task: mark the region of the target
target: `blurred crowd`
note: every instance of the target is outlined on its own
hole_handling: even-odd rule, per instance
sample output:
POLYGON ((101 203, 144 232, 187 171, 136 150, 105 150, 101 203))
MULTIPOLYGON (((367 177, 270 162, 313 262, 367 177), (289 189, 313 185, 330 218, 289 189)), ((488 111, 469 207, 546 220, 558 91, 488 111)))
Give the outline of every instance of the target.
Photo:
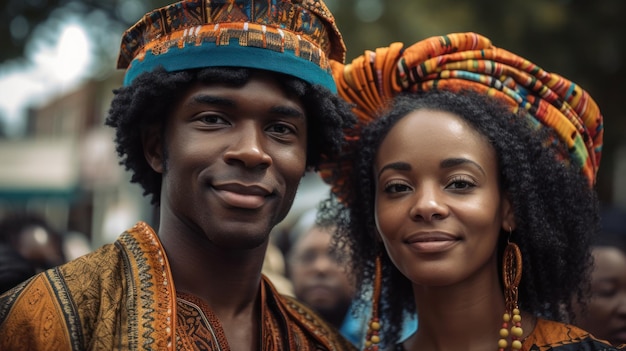
MULTIPOLYGON (((370 310, 365 306, 355 303, 357 299, 354 280, 341 250, 333 250, 333 224, 317 221, 317 210, 313 208, 303 212, 293 224, 275 232, 262 269, 281 293, 295 297, 309 306, 334 326, 357 347, 361 347, 365 336, 370 310)), ((594 241, 592 252, 594 259, 591 284, 587 304, 577 309, 575 323, 600 338, 615 344, 626 343, 626 212, 616 207, 607 207, 602 212, 601 231, 594 241)), ((40 272, 62 264, 89 252, 91 247, 85 236, 75 233, 60 233, 47 222, 43 216, 22 213, 8 215, 0 220, 0 294, 40 272)), ((416 319, 408 318, 404 327, 404 335, 411 335, 419 325, 416 319)))

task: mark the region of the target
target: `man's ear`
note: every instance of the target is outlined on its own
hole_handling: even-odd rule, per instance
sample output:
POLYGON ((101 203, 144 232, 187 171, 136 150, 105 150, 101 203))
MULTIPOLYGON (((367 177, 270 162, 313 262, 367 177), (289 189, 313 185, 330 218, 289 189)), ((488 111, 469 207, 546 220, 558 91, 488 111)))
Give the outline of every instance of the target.
POLYGON ((509 232, 515 229, 516 225, 515 220, 515 216, 512 204, 511 203, 509 194, 504 194, 502 201, 502 205, 501 209, 502 213, 502 228, 505 232, 509 232))
POLYGON ((153 170, 158 173, 163 173, 164 167, 164 158, 163 151, 164 149, 162 133, 161 129, 157 126, 150 126, 142 130, 142 134, 141 136, 143 149, 146 160, 153 170))

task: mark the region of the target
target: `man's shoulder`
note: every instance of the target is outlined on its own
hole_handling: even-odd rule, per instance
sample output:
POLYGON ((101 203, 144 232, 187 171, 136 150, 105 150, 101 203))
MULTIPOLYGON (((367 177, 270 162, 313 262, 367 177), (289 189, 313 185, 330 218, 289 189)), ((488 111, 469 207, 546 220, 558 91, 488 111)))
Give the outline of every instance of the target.
POLYGON ((37 274, 8 291, 0 296, 1 305, 0 312, 0 321, 4 320, 11 309, 19 309, 25 306, 32 306, 38 303, 48 303, 74 305, 77 299, 85 299, 94 300, 99 299, 102 295, 101 291, 105 282, 120 282, 121 269, 119 252, 113 244, 108 244, 88 254, 57 267, 52 268, 37 274))
POLYGON ((115 243, 107 244, 87 254, 62 265, 37 274, 0 296, 0 343, 0 349, 11 349, 28 339, 27 348, 47 350, 72 349, 82 349, 96 324, 102 330, 111 330, 116 327, 117 313, 132 295, 129 286, 138 284, 129 280, 136 278, 132 273, 131 262, 128 258, 129 254, 120 240, 129 233, 124 233, 115 243), (50 338, 56 341, 51 343, 50 338))

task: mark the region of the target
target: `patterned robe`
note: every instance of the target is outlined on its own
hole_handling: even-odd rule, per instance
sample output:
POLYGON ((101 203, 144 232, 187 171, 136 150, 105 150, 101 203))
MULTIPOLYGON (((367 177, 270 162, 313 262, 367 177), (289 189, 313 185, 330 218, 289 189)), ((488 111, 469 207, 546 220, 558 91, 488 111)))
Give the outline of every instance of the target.
MULTIPOLYGON (((520 351, 621 351, 625 350, 626 345, 618 346, 612 346, 606 342, 595 338, 587 332, 575 326, 539 318, 533 332, 525 338, 520 351)), ((402 344, 397 344, 388 351, 404 351, 402 344)), ((498 349, 497 340, 494 340, 494 351, 498 349)))
MULTIPOLYGON (((230 350, 224 332, 218 319, 204 301, 194 296, 176 292, 165 253, 155 232, 147 224, 140 222, 119 237, 117 241, 64 265, 49 270, 37 275, 0 296, 0 350, 230 350)), ((262 314, 261 342, 263 350, 351 350, 355 349, 339 333, 305 307, 293 299, 279 295, 267 278, 263 277, 261 284, 262 314)))

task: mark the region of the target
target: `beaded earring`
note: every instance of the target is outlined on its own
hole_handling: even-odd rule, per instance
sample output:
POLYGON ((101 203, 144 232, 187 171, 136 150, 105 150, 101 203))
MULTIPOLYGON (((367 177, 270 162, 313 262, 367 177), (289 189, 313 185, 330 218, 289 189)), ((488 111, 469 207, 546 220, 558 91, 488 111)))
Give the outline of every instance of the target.
MULTIPOLYGON (((498 351, 504 351, 508 345, 508 337, 511 336, 511 350, 520 350, 522 346, 521 338, 523 334, 523 330, 521 326, 522 317, 518 305, 518 287, 521 280, 522 268, 522 261, 521 252, 518 246, 514 242, 509 241, 504 251, 503 258, 503 275, 505 306, 506 311, 503 316, 503 324, 500 330, 500 338, 498 342, 498 351), (511 326, 510 331, 508 330, 509 322, 511 326)), ((513 232, 510 228, 509 235, 513 232)))
POLYGON ((375 271, 373 292, 372 315, 368 327, 366 338, 364 351, 378 351, 380 348, 380 340, 381 342, 380 334, 381 324, 378 315, 378 311, 382 281, 382 268, 380 255, 377 255, 375 262, 375 271))

